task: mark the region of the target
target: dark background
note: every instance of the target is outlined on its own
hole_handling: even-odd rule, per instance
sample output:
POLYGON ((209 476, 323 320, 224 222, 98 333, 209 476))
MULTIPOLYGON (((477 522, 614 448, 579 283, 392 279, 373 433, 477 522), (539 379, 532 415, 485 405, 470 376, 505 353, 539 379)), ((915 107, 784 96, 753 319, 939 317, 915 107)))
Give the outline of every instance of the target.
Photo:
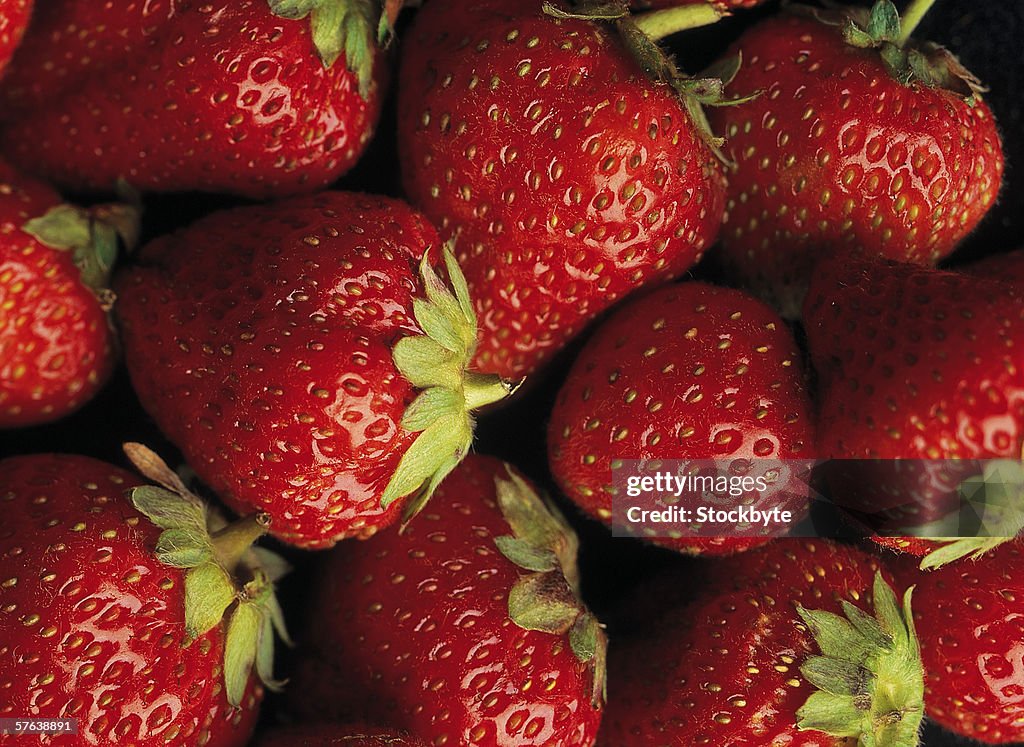
MULTIPOLYGON (((1001 198, 986 220, 950 260, 950 264, 1024 246, 1019 237, 1024 223, 1024 156, 1024 136, 1021 119, 1024 67, 1020 55, 1024 18, 1024 3, 1019 0, 939 0, 916 34, 948 46, 991 89, 986 98, 1000 124, 1008 165, 1001 198)), ((119 445, 128 440, 145 442, 164 456, 172 465, 180 463, 180 455, 162 436, 136 401, 125 371, 121 367, 98 397, 79 412, 53 425, 0 433, 0 455, 51 451, 85 454, 127 466, 119 445)), ((639 580, 670 566, 685 566, 694 577, 701 577, 701 563, 624 539, 612 539, 603 527, 581 517, 563 501, 582 538, 581 563, 588 602, 609 625, 613 638, 617 628, 628 628, 628 620, 620 614, 619 602, 639 580)), ((556 495, 546 462, 545 425, 559 384, 578 349, 580 340, 568 349, 512 403, 481 417, 475 450, 508 459, 556 495)), ((341 188, 401 196, 395 151, 394 97, 392 91, 377 137, 363 161, 337 185, 341 188)), ((715 59, 747 25, 776 10, 777 2, 755 11, 741 13, 711 28, 686 34, 675 40, 673 47, 682 68, 695 73, 715 59)), ((172 195, 147 198, 144 234, 147 239, 175 229, 213 210, 242 203, 235 199, 204 195, 172 195)), ((286 609, 301 603, 317 556, 282 549, 297 568, 282 593, 286 609)), ((929 725, 924 742, 927 747, 967 744, 929 725)), ((713 260, 695 270, 694 275, 715 278, 713 260)), ((264 718, 275 718, 272 700, 264 718)))

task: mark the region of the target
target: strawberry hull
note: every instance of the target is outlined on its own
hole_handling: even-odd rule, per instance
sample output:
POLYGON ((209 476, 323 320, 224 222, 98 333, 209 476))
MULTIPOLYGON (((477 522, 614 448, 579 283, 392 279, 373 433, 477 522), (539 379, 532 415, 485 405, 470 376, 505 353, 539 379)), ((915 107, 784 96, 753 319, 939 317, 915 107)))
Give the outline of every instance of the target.
MULTIPOLYGON (((0 577, 0 667, 5 685, 0 696, 0 718, 77 718, 78 736, 41 737, 38 744, 101 747, 122 742, 145 747, 174 743, 222 747, 246 746, 255 724, 263 688, 251 681, 239 709, 233 709, 225 697, 220 663, 224 654, 224 628, 217 626, 186 646, 183 571, 160 564, 153 555, 159 531, 130 504, 124 492, 141 483, 133 474, 86 457, 37 455, 0 460, 0 503, 4 508, 4 522, 0 530, 0 577)), ((22 737, 0 737, 0 743, 18 743, 22 737)))

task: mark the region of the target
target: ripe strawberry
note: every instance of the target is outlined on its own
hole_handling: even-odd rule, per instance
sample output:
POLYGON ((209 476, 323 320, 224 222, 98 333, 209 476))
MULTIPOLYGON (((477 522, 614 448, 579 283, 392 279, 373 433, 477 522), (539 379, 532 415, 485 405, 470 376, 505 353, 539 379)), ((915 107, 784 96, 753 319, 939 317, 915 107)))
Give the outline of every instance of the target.
POLYGON ((424 743, 417 739, 391 729, 360 725, 317 724, 275 730, 266 734, 256 743, 256 747, 338 747, 342 745, 346 747, 425 747, 424 743))
POLYGON ((273 599, 273 581, 263 570, 261 551, 247 547, 263 529, 252 518, 227 528, 194 497, 156 456, 134 445, 133 454, 164 487, 143 486, 136 476, 102 462, 79 456, 35 455, 0 460, 0 502, 4 515, 0 545, 0 718, 76 718, 79 730, 76 739, 46 738, 36 743, 88 745, 132 744, 138 747, 175 744, 233 747, 248 743, 264 688, 250 673, 255 658, 259 675, 271 684, 273 628, 280 614, 273 599))
POLYGON ((33 6, 33 0, 0 0, 0 73, 6 69, 13 54, 20 43, 29 21, 33 6))
MULTIPOLYGON (((910 525, 924 524, 960 507, 957 485, 982 471, 978 459, 1018 459, 1024 444, 1024 362, 1016 342, 1024 338, 1024 297, 1012 284, 859 256, 833 256, 817 265, 804 310, 809 349, 820 383, 818 454, 823 458, 860 461, 838 466, 842 478, 833 480, 837 499, 870 514, 899 508, 910 525)), ((888 545, 920 553, 926 546, 886 539, 888 545)))
POLYGON ((448 292, 424 258, 441 244, 434 229, 417 213, 396 200, 329 192, 264 207, 249 207, 212 214, 181 232, 157 240, 142 250, 140 265, 124 274, 117 284, 127 366, 142 404, 206 483, 239 512, 264 511, 273 518, 272 534, 307 549, 326 547, 347 536, 366 537, 399 518, 399 498, 419 493, 408 509, 413 512, 466 452, 472 439, 471 410, 505 396, 509 390, 501 380, 465 371, 475 346, 476 322, 463 280, 449 251, 444 256, 455 293, 448 292))
POLYGON ((128 244, 134 243, 138 228, 138 210, 128 206, 102 206, 89 211, 62 204, 58 195, 48 186, 25 177, 0 160, 0 428, 34 425, 62 418, 90 399, 104 385, 114 366, 113 336, 105 314, 110 302, 107 277, 116 254, 119 236, 128 244))
POLYGON ((32 28, 19 62, 25 74, 12 76, 10 97, 37 101, 1 134, 5 149, 14 162, 70 189, 107 191, 121 178, 143 191, 204 190, 264 198, 314 191, 332 182, 354 164, 369 139, 379 111, 383 73, 373 39, 379 24, 372 3, 265 0, 161 3, 117 2, 100 7, 88 0, 60 0, 32 28), (29 82, 35 71, 49 68, 42 82, 29 82))
POLYGON ((822 540, 780 540, 711 569, 706 595, 664 618, 655 630, 611 647, 609 665, 613 690, 598 744, 616 747, 659 745, 697 745, 831 747, 853 744, 915 747, 923 710, 920 653, 910 616, 910 591, 901 605, 869 557, 850 548, 822 540), (862 611, 872 603, 874 618, 862 611))
POLYGON ((1020 681, 1021 642, 1024 638, 1024 555, 1019 543, 1004 545, 978 561, 957 563, 931 572, 918 572, 913 563, 905 562, 898 566, 900 582, 915 584, 914 604, 925 674, 925 706, 928 717, 950 730, 984 743, 1003 744, 1024 741, 1024 695, 1020 681))
POLYGON ((710 115, 713 126, 727 138, 726 152, 734 164, 729 173, 729 193, 720 256, 730 275, 780 308, 785 316, 797 317, 814 261, 822 254, 853 245, 873 254, 922 265, 933 264, 949 253, 973 229, 995 201, 1002 180, 1003 158, 996 124, 974 78, 944 49, 907 40, 915 22, 900 29, 900 19, 890 0, 880 0, 871 12, 846 8, 837 14, 816 12, 777 16, 749 30, 729 53, 742 55, 743 64, 732 85, 739 92, 763 91, 763 95, 744 105, 717 109, 710 115))
MULTIPOLYGON (((744 475, 769 477, 770 491, 727 499, 731 506, 752 503, 765 511, 777 506, 801 516, 806 509, 808 490, 800 465, 811 466, 813 415, 803 379, 800 352, 784 323, 770 308, 741 292, 700 283, 685 283, 665 287, 624 305, 602 324, 581 352, 562 387, 550 421, 548 440, 551 469, 563 492, 594 517, 624 527, 623 516, 613 510, 613 465, 624 460, 681 459, 704 470, 713 466, 719 475, 733 474, 742 465, 744 475)), ((759 525, 711 535, 707 527, 677 524, 678 536, 650 537, 653 542, 688 552, 728 553, 766 542, 759 525)), ((691 491, 683 496, 679 505, 694 510, 694 497, 691 491)))
MULTIPOLYGON (((717 235, 724 201, 724 184, 717 161, 688 108, 690 82, 677 78, 637 20, 617 20, 627 43, 611 27, 572 17, 556 18, 544 12, 540 0, 492 0, 469 4, 456 0, 431 0, 419 13, 405 41, 399 88, 399 143, 406 194, 449 237, 458 237, 457 252, 471 289, 482 326, 477 362, 482 370, 516 378, 537 369, 597 314, 634 289, 679 275, 695 263, 717 235), (648 61, 671 85, 651 81, 629 50, 655 57, 648 61)), ((702 23, 718 17, 709 6, 702 23)))
POLYGON ((320 718, 356 718, 388 723, 417 734, 430 744, 471 745, 545 744, 570 746, 592 744, 598 728, 604 678, 604 637, 595 618, 583 608, 577 597, 576 538, 558 514, 548 509, 522 476, 497 459, 469 456, 439 489, 429 508, 410 523, 404 533, 385 532, 366 543, 344 543, 330 554, 312 609, 306 651, 290 684, 296 711, 320 718))

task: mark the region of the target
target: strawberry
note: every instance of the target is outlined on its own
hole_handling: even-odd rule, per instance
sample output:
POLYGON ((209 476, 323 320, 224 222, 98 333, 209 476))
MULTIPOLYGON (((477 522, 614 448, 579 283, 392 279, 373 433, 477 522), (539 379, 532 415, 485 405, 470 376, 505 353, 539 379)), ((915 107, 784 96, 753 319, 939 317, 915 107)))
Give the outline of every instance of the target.
POLYGON ((156 456, 136 444, 127 449, 162 487, 145 486, 133 473, 81 456, 33 455, 0 460, 0 501, 4 514, 0 544, 0 718, 78 719, 77 738, 42 738, 38 743, 88 745, 130 744, 140 747, 175 744, 233 747, 248 744, 264 687, 250 672, 255 659, 260 677, 272 686, 273 629, 281 617, 273 596, 273 580, 263 568, 280 567, 280 562, 248 544, 265 529, 253 516, 229 527, 200 503, 156 456))
POLYGON ((469 4, 454 0, 432 0, 420 10, 406 38, 399 82, 399 144, 406 195, 449 237, 458 237, 457 252, 471 289, 482 326, 477 362, 481 370, 515 378, 536 370, 597 314, 639 287, 680 275, 696 262, 718 233, 724 201, 724 184, 720 168, 698 124, 704 120, 695 101, 697 81, 682 80, 654 45, 652 37, 718 18, 712 6, 669 9, 637 21, 624 16, 626 7, 603 11, 620 16, 614 28, 584 19, 586 3, 574 14, 551 6, 545 13, 539 0, 491 0, 469 4), (632 55, 636 55, 669 86, 650 79, 632 55))
POLYGON ((79 191, 108 191, 121 178, 143 191, 203 190, 266 198, 313 191, 331 183, 355 163, 369 139, 379 111, 383 68, 373 40, 379 25, 372 3, 349 0, 265 0, 141 3, 122 0, 100 7, 88 0, 63 0, 54 3, 31 29, 19 62, 26 74, 11 76, 9 97, 39 99, 0 134, 10 159, 62 186, 79 191), (40 83, 30 81, 38 69, 49 69, 40 83))
POLYGON ((908 40, 928 0, 916 0, 903 26, 891 1, 881 0, 870 11, 845 8, 836 14, 813 12, 775 16, 748 31, 729 53, 741 54, 744 62, 732 85, 738 92, 762 91, 762 95, 741 106, 716 109, 711 115, 712 125, 727 138, 726 152, 732 163, 720 259, 731 276, 780 308, 786 317, 797 317, 815 258, 842 247, 855 246, 869 253, 918 264, 933 264, 947 255, 978 223, 996 199, 1002 179, 1003 157, 995 122, 976 81, 948 52, 936 46, 908 40))
POLYGON ((292 680, 293 705, 299 714, 324 718, 355 718, 387 723, 417 734, 430 744, 471 745, 545 744, 570 746, 592 744, 598 728, 604 678, 604 636, 595 618, 583 608, 577 597, 576 538, 557 512, 551 511, 517 472, 498 460, 474 455, 467 458, 440 488, 430 506, 401 533, 384 532, 366 543, 343 543, 329 555, 312 607, 305 651, 292 680))
MULTIPOLYGON (((579 355, 561 389, 550 420, 548 438, 550 467, 562 491, 593 517, 625 527, 620 510, 613 511, 613 468, 624 460, 686 459, 690 467, 731 475, 741 463, 750 478, 774 474, 768 492, 752 493, 749 487, 741 498, 723 497, 733 505, 753 502, 759 509, 790 509, 798 517, 806 511, 808 491, 801 466, 808 468, 814 439, 811 406, 803 379, 800 352, 784 323, 770 308, 739 291, 694 282, 667 286, 625 304, 599 326, 579 355)), ((766 542, 757 524, 712 537, 707 527, 675 524, 673 536, 649 537, 655 542, 687 552, 729 553, 766 542)), ((681 496, 680 505, 695 510, 696 495, 693 490, 681 496)))
POLYGON ((780 540, 710 569, 706 594, 664 618, 655 630, 612 647, 608 666, 613 689, 598 745, 621 747, 656 745, 695 745, 835 747, 848 744, 915 747, 923 710, 923 687, 920 654, 911 618, 909 590, 901 605, 871 559, 855 550, 823 540, 780 540), (872 605, 874 617, 863 611, 872 605))
POLYGON ((417 213, 396 200, 329 192, 264 207, 248 207, 212 214, 181 232, 156 240, 141 251, 140 264, 119 278, 117 285, 126 361, 136 393, 163 432, 181 449, 199 476, 241 514, 261 510, 271 515, 273 535, 306 548, 328 547, 346 536, 366 537, 400 517, 400 498, 417 493, 407 510, 414 512, 469 448, 474 424, 469 411, 509 394, 504 381, 466 371, 475 343, 476 323, 464 283, 450 251, 444 257, 456 295, 447 290, 426 260, 429 250, 441 248, 436 231, 417 213))
POLYGON ((90 399, 104 384, 114 368, 114 339, 105 314, 111 300, 107 279, 121 238, 129 246, 138 234, 138 209, 127 205, 101 206, 88 211, 62 204, 58 195, 47 185, 25 177, 0 160, 0 428, 34 425, 62 418, 90 399))
POLYGON ((346 747, 426 747, 423 742, 406 734, 389 729, 360 725, 347 726, 330 724, 317 724, 275 730, 266 734, 256 742, 256 747, 337 747, 342 744, 346 747))
POLYGON ((935 571, 921 572, 908 562, 897 564, 900 581, 915 585, 914 604, 925 674, 925 706, 928 717, 950 730, 984 743, 1003 744, 1024 741, 1024 695, 1020 683, 1020 649, 1024 633, 1024 553, 1019 542, 1001 546, 980 560, 953 564, 935 571))
MULTIPOLYGON (((804 311, 809 350, 820 384, 818 451, 822 458, 859 461, 838 464, 834 486, 837 500, 871 514, 899 508, 911 525, 925 524, 956 509, 961 501, 956 489, 963 481, 982 471, 981 459, 1018 459, 1024 444, 1024 359, 1016 343, 1024 337, 1024 297, 1012 284, 873 258, 839 255, 824 259, 815 270, 804 311)), ((888 545, 923 553, 927 545, 888 540, 888 545)))
POLYGON ((6 69, 25 32, 33 6, 33 0, 0 0, 0 73, 6 69))

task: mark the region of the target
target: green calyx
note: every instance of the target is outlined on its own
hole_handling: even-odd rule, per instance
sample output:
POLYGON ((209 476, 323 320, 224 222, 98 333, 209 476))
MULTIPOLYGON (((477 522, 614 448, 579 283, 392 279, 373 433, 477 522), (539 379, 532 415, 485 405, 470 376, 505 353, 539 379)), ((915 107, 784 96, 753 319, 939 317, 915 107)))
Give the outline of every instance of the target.
POLYGON ((510 619, 521 628, 557 635, 568 635, 571 648, 578 661, 586 665, 592 676, 591 700, 594 707, 601 707, 606 697, 606 657, 607 639, 600 623, 581 601, 579 590, 579 577, 576 560, 578 543, 575 533, 555 507, 541 498, 521 477, 509 470, 508 479, 496 478, 496 492, 499 506, 513 533, 497 537, 494 544, 505 557, 530 574, 521 576, 510 591, 508 605, 510 619))
POLYGON ((970 536, 936 537, 937 528, 929 525, 922 536, 935 537, 937 548, 923 557, 920 564, 921 570, 935 570, 951 562, 967 557, 975 560, 998 547, 1020 536, 1024 528, 1024 462, 1013 460, 993 460, 986 462, 982 474, 967 478, 959 487, 961 502, 960 511, 949 518, 955 523, 954 530, 961 532, 968 528, 974 533, 970 536))
POLYGON ((422 390, 405 411, 401 424, 404 430, 420 434, 402 457, 382 496, 381 505, 385 508, 398 499, 412 495, 403 518, 407 522, 424 506, 443 479, 462 461, 471 446, 474 428, 473 411, 509 396, 520 384, 508 382, 495 375, 485 375, 469 371, 477 340, 477 320, 466 281, 449 245, 443 249, 443 260, 451 287, 446 286, 429 262, 429 251, 425 253, 420 266, 420 273, 426 297, 414 300, 413 314, 424 334, 402 338, 393 348, 393 360, 399 372, 415 387, 422 390))
POLYGON ((881 574, 877 573, 873 585, 874 617, 843 600, 844 617, 825 611, 811 611, 799 606, 797 611, 821 651, 821 655, 809 657, 800 668, 804 678, 817 689, 798 711, 798 729, 819 730, 835 737, 856 739, 858 747, 915 747, 919 742, 919 732, 924 712, 924 686, 919 644, 914 627, 911 608, 912 587, 906 591, 901 605, 881 574))
POLYGON ((70 252, 74 262, 80 271, 82 281, 102 299, 109 295, 109 279, 121 245, 129 252, 138 244, 141 221, 141 207, 136 198, 129 194, 130 202, 106 204, 87 209, 67 204, 58 205, 39 217, 27 221, 21 229, 41 243, 55 250, 70 252))
POLYGON ((560 20, 569 18, 614 24, 619 37, 630 54, 651 80, 660 85, 667 85, 674 91, 702 138, 722 162, 726 160, 720 149, 725 140, 714 135, 703 108, 707 106, 733 106, 745 103, 757 97, 761 92, 734 98, 725 97, 725 89, 739 71, 740 57, 734 58, 705 71, 693 79, 680 71, 674 60, 658 42, 671 35, 715 23, 729 14, 711 2, 673 7, 633 16, 625 1, 583 0, 567 11, 547 1, 542 5, 545 13, 560 20))
POLYGON ((357 76, 361 96, 367 99, 373 82, 373 68, 376 49, 389 43, 393 35, 393 24, 403 4, 400 0, 267 0, 272 13, 291 20, 309 19, 313 44, 324 67, 329 68, 342 56, 348 69, 357 76))
POLYGON ((290 569, 279 557, 262 548, 252 547, 253 543, 267 532, 270 518, 263 514, 249 516, 229 524, 208 508, 156 454, 141 444, 127 443, 123 448, 139 472, 159 485, 134 488, 129 494, 134 506, 162 531, 156 544, 156 556, 164 565, 185 570, 184 589, 185 629, 188 644, 220 624, 225 623, 224 678, 226 696, 232 707, 239 707, 254 666, 259 678, 268 689, 279 690, 282 683, 273 678, 275 633, 290 645, 283 614, 274 594, 274 583, 290 569))
POLYGON ((871 9, 844 9, 838 18, 833 14, 810 11, 827 23, 842 23, 845 41, 852 46, 864 49, 877 49, 892 77, 904 85, 919 83, 929 87, 943 88, 959 94, 973 102, 975 96, 985 90, 979 80, 965 68, 951 52, 933 43, 913 43, 910 37, 935 0, 913 0, 902 19, 892 0, 878 0, 871 9))

